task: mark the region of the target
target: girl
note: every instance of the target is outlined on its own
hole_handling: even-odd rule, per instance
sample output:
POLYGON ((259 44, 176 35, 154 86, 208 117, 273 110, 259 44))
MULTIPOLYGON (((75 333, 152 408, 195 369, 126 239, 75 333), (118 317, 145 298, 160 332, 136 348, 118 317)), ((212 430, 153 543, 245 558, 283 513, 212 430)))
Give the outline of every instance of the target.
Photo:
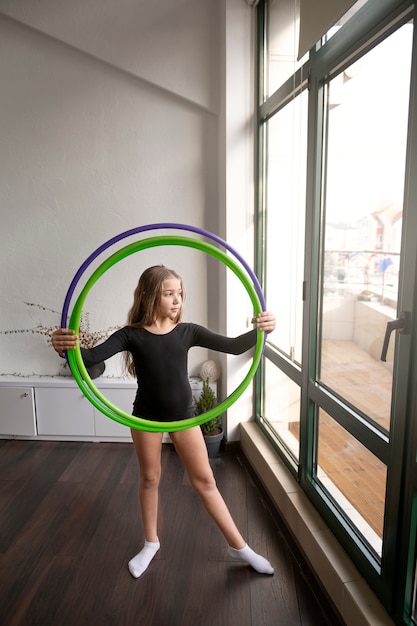
MULTIPOLYGON (((127 325, 113 334, 103 343, 91 349, 81 349, 86 368, 124 351, 127 370, 138 379, 138 388, 133 408, 133 415, 156 421, 172 421, 194 417, 194 408, 191 390, 188 380, 187 356, 189 348, 196 346, 233 354, 241 354, 256 345, 256 328, 234 339, 215 334, 199 325, 181 322, 185 294, 182 279, 176 272, 161 265, 148 268, 141 276, 135 291, 133 304, 128 315, 127 325)), ((216 485, 200 426, 170 433, 171 439, 182 461, 191 483, 228 543, 230 557, 246 562, 259 573, 273 574, 274 570, 268 560, 254 552, 243 539, 216 485)), ((160 547, 157 531, 158 493, 161 471, 162 433, 132 429, 131 431, 140 469, 139 495, 145 538, 144 548, 128 563, 130 574, 136 579, 145 571, 160 547)), ((62 357, 67 350, 76 348, 78 338, 71 329, 59 329, 52 334, 52 346, 62 357)), ((275 327, 275 317, 270 313, 262 311, 254 321, 256 327, 270 333, 275 327)))

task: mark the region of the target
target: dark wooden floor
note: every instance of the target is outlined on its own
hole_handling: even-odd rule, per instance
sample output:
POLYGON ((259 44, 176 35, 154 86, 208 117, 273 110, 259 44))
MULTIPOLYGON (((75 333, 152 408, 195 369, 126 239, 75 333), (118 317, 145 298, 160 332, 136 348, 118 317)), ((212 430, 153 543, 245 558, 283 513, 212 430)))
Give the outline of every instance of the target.
POLYGON ((242 532, 252 547, 269 558, 275 567, 274 577, 261 575, 227 557, 225 542, 189 485, 181 464, 172 446, 164 445, 160 516, 161 549, 145 574, 135 581, 128 572, 127 562, 140 548, 143 540, 137 495, 138 467, 131 444, 111 443, 52 442, 1 440, 0 446, 0 626, 108 626, 299 626, 337 626, 339 622, 311 588, 311 575, 291 549, 246 468, 235 454, 223 454, 211 461, 218 484, 242 532))

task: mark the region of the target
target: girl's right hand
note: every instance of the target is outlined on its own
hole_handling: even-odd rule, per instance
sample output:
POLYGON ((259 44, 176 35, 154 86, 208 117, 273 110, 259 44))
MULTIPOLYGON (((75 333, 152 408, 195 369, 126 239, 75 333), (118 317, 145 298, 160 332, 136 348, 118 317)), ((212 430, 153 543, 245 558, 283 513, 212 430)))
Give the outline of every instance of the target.
POLYGON ((52 345, 55 350, 61 357, 65 356, 65 351, 73 349, 77 346, 78 341, 78 337, 72 329, 64 328, 60 328, 53 332, 51 336, 51 341, 52 345))

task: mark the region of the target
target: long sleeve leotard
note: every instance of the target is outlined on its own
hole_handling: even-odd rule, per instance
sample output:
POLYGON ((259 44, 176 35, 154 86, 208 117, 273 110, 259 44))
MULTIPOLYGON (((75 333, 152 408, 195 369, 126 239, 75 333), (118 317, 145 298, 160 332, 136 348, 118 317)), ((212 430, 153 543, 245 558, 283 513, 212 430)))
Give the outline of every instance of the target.
POLYGON ((194 413, 192 394, 188 378, 188 352, 191 347, 202 347, 221 352, 240 355, 256 345, 256 329, 234 338, 230 338, 214 333, 199 325, 191 323, 180 323, 167 334, 154 334, 144 329, 127 326, 117 331, 101 344, 91 349, 80 349, 86 368, 105 360, 117 353, 127 351, 132 354, 138 383, 138 388, 133 407, 133 415, 156 421, 174 421, 193 417, 194 413))

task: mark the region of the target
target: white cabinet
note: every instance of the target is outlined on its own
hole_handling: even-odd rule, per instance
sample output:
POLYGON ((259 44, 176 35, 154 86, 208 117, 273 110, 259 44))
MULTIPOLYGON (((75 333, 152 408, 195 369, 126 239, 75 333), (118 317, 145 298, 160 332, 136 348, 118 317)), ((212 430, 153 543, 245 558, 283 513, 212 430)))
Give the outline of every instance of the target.
POLYGON ((95 434, 95 419, 93 406, 85 397, 78 388, 46 387, 38 387, 35 390, 37 425, 39 435, 81 436, 79 437, 88 436, 93 437, 95 434))
POLYGON ((32 387, 0 387, 0 434, 5 435, 28 436, 36 436, 36 421, 34 407, 34 396, 32 387))
MULTIPOLYGON (((129 427, 125 426, 114 420, 106 416, 96 409, 94 409, 95 419, 95 435, 98 437, 130 437, 130 431, 129 427)), ((130 415, 132 412, 133 403, 135 396, 135 389, 104 389, 102 392, 106 399, 123 411, 130 415)))
MULTIPOLYGON (((96 440, 131 441, 130 429, 104 415, 85 397, 72 377, 24 377, 5 376, 0 378, 0 437, 35 437, 54 440, 96 440)), ((109 401, 131 415, 137 384, 132 380, 113 378, 101 378, 94 381, 97 388, 109 401)))
MULTIPOLYGON (((71 388, 57 387, 39 387, 35 389, 37 422, 39 435, 60 436, 68 437, 109 438, 113 439, 124 438, 130 438, 130 432, 129 428, 106 416, 93 406, 77 387, 71 388)), ((135 390, 128 387, 124 388, 109 388, 99 389, 108 401, 127 413, 131 414, 135 390)))
MULTIPOLYGON (((0 436, 33 437, 68 440, 74 439, 97 440, 131 441, 130 428, 102 414, 83 394, 72 377, 48 377, 29 377, 24 379, 17 377, 0 377, 0 436)), ((96 387, 109 402, 130 415, 132 411, 137 385, 135 381, 131 380, 104 377, 94 381, 96 387)), ((202 390, 202 381, 197 377, 190 377, 190 385, 196 402, 202 390)), ((217 393, 216 383, 211 383, 212 390, 217 393)), ((165 434, 165 441, 169 441, 169 437, 165 434)))

